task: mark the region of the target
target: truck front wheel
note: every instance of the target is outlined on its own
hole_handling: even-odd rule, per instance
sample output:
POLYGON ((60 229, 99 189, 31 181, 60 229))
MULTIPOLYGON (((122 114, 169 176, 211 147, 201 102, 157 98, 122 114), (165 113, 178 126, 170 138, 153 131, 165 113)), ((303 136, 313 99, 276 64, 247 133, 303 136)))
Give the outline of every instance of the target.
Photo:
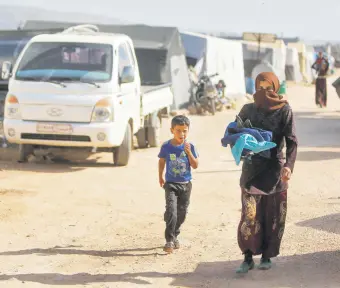
POLYGON ((116 166, 125 166, 128 164, 130 156, 132 149, 133 142, 132 139, 132 129, 130 124, 128 124, 126 130, 124 138, 122 143, 119 147, 115 149, 113 157, 115 167, 116 166))
POLYGON ((19 147, 19 162, 22 163, 27 162, 28 160, 28 156, 31 154, 33 154, 34 150, 33 146, 31 145, 24 144, 20 144, 19 147))
POLYGON ((160 136, 161 120, 158 114, 156 113, 150 116, 149 123, 147 130, 147 137, 150 147, 156 147, 160 146, 160 136))
POLYGON ((148 145, 146 132, 146 128, 142 127, 144 128, 142 128, 138 131, 136 135, 137 139, 138 146, 140 149, 147 148, 148 145))

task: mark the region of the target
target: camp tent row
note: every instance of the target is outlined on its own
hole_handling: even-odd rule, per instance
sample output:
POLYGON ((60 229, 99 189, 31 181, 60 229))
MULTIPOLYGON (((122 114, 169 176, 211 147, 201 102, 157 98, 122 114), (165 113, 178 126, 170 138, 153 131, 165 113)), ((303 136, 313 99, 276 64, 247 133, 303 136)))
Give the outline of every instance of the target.
MULTIPOLYGON (((209 75, 218 73, 217 77, 213 78, 214 83, 222 79, 226 84, 226 95, 231 98, 243 97, 246 93, 245 78, 255 78, 258 73, 266 71, 274 71, 279 77, 281 82, 286 80, 300 81, 302 75, 306 75, 301 67, 301 51, 296 47, 287 47, 282 40, 278 40, 274 43, 261 43, 260 48, 256 42, 248 42, 241 40, 236 41, 195 33, 179 30, 173 27, 160 27, 141 25, 96 25, 101 31, 112 33, 122 33, 131 37, 134 43, 136 54, 140 68, 142 84, 147 85, 156 85, 171 82, 173 87, 174 97, 173 109, 185 108, 188 104, 191 92, 191 83, 188 71, 188 65, 194 66, 201 76, 204 73, 209 75)), ((22 44, 36 34, 57 31, 83 23, 67 23, 51 21, 27 21, 22 30, 17 32, 25 36, 22 44)))
MULTIPOLYGON (((223 38, 239 41, 243 43, 244 70, 245 72, 246 82, 252 84, 254 87, 254 79, 258 73, 263 72, 271 71, 275 73, 279 76, 281 82, 286 81, 303 82, 312 83, 315 79, 316 75, 315 71, 311 69, 311 67, 315 60, 315 50, 313 46, 308 46, 298 38, 289 38, 277 39, 274 43, 264 42, 260 43, 260 45, 256 42, 243 41, 243 38, 238 36, 223 36, 223 38), (250 78, 252 81, 248 81, 250 78)), ((247 83, 247 91, 249 94, 250 89, 247 83)))

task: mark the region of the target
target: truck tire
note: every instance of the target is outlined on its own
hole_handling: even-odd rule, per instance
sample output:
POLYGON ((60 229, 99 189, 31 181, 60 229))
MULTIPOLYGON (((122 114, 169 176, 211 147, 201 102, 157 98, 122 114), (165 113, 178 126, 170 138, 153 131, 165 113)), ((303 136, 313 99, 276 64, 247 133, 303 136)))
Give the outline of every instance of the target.
POLYGON ((119 147, 115 149, 113 157, 115 167, 116 166, 125 166, 128 164, 130 156, 132 149, 132 143, 133 145, 132 138, 132 131, 131 126, 132 125, 128 124, 126 130, 124 138, 122 143, 119 147))
POLYGON ((149 124, 147 128, 147 137, 148 143, 150 146, 151 147, 159 147, 161 143, 160 142, 160 134, 161 120, 157 113, 153 113, 149 119, 149 124))
POLYGON ((24 144, 20 144, 19 147, 19 163, 24 163, 28 161, 28 156, 31 154, 33 154, 33 147, 32 145, 24 144))
POLYGON ((145 128, 141 128, 137 133, 136 135, 138 146, 140 149, 147 148, 148 144, 147 139, 146 130, 145 128))

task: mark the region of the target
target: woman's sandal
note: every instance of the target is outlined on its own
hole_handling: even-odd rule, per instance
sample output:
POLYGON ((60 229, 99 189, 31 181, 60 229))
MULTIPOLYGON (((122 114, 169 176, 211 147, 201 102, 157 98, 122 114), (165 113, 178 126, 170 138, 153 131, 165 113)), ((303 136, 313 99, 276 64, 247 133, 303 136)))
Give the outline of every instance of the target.
POLYGON ((236 273, 240 274, 244 274, 249 272, 247 271, 254 269, 255 265, 254 261, 253 260, 250 262, 244 261, 236 271, 236 273))
POLYGON ((270 259, 261 259, 261 261, 257 268, 260 270, 267 270, 271 269, 272 265, 272 263, 270 259))

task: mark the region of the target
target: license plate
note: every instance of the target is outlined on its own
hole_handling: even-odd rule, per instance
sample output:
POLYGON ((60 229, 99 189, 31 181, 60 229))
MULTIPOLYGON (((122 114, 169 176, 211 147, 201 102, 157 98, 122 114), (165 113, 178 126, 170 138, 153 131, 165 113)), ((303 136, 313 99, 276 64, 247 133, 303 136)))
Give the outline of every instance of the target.
POLYGON ((45 133, 64 134, 72 134, 73 130, 71 125, 67 124, 58 124, 42 123, 38 123, 37 126, 37 132, 41 133, 45 133))

